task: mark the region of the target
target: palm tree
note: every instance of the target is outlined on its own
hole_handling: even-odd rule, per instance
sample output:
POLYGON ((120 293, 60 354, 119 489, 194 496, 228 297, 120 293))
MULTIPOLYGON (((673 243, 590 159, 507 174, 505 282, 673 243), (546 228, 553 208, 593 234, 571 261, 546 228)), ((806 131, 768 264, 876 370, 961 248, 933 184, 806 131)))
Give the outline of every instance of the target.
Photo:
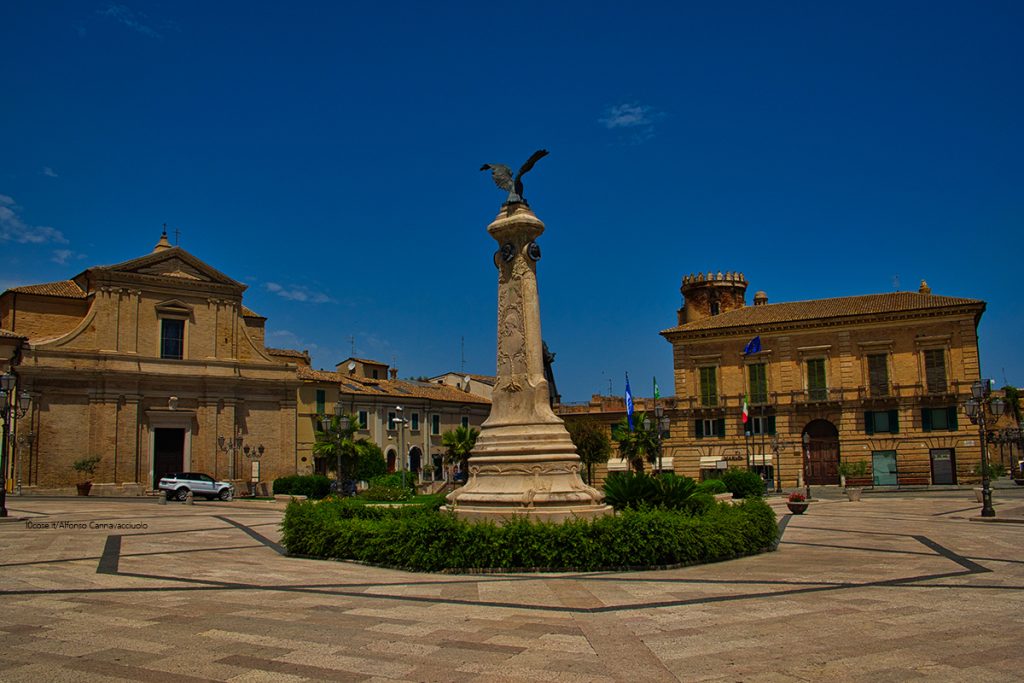
POLYGON ((612 433, 612 439, 618 442, 621 457, 626 460, 634 471, 641 474, 644 470, 644 460, 653 465, 657 462, 660 445, 656 425, 652 423, 649 429, 644 427, 646 413, 639 413, 633 420, 633 430, 629 429, 628 417, 624 417, 620 422, 613 426, 612 433))
POLYGON ((592 482, 592 471, 593 465, 607 462, 611 453, 611 444, 608 434, 601 424, 595 420, 588 418, 567 420, 566 426, 580 458, 586 468, 587 480, 588 485, 592 482))
POLYGON ((476 442, 479 433, 477 429, 463 426, 459 426, 452 430, 443 433, 441 443, 447 449, 444 455, 444 464, 449 473, 449 480, 452 481, 452 474, 454 465, 459 462, 462 472, 467 471, 467 460, 476 442))
MULTIPOLYGON (((357 442, 353 437, 359 427, 358 415, 347 415, 349 425, 347 429, 341 429, 341 420, 337 415, 331 418, 330 429, 326 432, 319 429, 315 431, 315 442, 313 446, 314 457, 325 458, 327 469, 335 471, 338 481, 343 482, 350 479, 358 457, 357 442)), ((321 426, 320 420, 316 420, 317 426, 321 426)))

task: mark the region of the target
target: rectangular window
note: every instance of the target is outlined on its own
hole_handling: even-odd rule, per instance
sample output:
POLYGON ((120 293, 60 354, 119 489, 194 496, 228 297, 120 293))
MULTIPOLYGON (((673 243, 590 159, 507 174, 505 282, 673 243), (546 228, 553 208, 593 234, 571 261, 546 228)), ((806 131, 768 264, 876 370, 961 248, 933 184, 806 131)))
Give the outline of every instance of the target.
POLYGON ((395 421, 397 416, 396 412, 388 412, 387 430, 392 431, 396 430, 396 425, 395 421))
POLYGON ((467 428, 469 428, 469 418, 464 416, 463 418, 462 416, 461 423, 462 427, 467 428))
POLYGON ((699 419, 695 421, 696 439, 713 437, 724 438, 725 434, 725 418, 718 418, 716 419, 699 419))
POLYGON ((776 435, 775 420, 775 416, 757 416, 751 418, 748 424, 750 427, 751 434, 755 436, 763 434, 766 435, 776 435))
POLYGON ((433 435, 440 435, 440 415, 434 413, 431 417, 431 428, 430 433, 433 435))
POLYGON ((945 357, 944 349, 929 349, 924 351, 927 391, 930 393, 944 393, 947 391, 945 357))
POLYGON ((828 393, 827 388, 825 370, 825 360, 820 358, 818 359, 810 359, 806 362, 807 372, 807 387, 809 400, 814 401, 822 401, 827 400, 828 393))
POLYGON ((358 413, 359 424, 359 428, 363 430, 368 429, 368 412, 365 410, 360 410, 358 413))
POLYGON ((324 415, 325 413, 326 394, 325 390, 317 389, 315 401, 316 401, 316 407, 315 411, 317 415, 324 415))
POLYGON ((750 402, 753 404, 762 404, 767 403, 768 397, 768 392, 766 374, 766 365, 763 363, 751 364, 748 371, 749 377, 749 388, 750 402))
POLYGON ((922 431, 928 432, 933 431, 958 431, 957 410, 956 405, 943 408, 926 408, 922 409, 922 431))
POLYGON ((700 380, 701 402, 702 406, 716 406, 718 401, 717 382, 717 367, 712 366, 710 367, 700 367, 700 380))
POLYGON ((899 433, 899 427, 898 410, 893 409, 886 411, 866 411, 864 415, 865 417, 865 433, 870 435, 877 433, 899 433))
POLYGON ((871 397, 883 397, 889 395, 888 360, 887 354, 872 354, 867 356, 869 377, 869 389, 871 397))
POLYGON ((184 335, 184 331, 185 321, 181 319, 161 318, 161 334, 160 357, 164 359, 183 359, 184 335))
POLYGON ((419 430, 420 426, 419 425, 419 413, 411 413, 411 423, 410 425, 412 430, 419 430))

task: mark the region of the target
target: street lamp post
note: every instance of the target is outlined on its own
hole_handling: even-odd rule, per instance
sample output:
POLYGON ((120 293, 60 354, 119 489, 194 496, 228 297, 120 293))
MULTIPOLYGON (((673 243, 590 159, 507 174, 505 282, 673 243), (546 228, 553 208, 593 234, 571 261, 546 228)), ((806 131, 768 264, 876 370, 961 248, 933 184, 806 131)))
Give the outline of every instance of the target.
POLYGON ((808 432, 804 432, 802 436, 802 440, 804 447, 804 456, 802 469, 804 481, 806 498, 809 500, 811 497, 811 489, 809 481, 809 474, 808 470, 810 458, 810 444, 811 438, 808 432))
POLYGON ((663 448, 663 440, 669 431, 670 427, 670 418, 664 415, 664 410, 662 406, 656 404, 654 408, 655 414, 655 421, 653 424, 648 416, 644 418, 643 425, 645 431, 650 431, 653 425, 656 429, 657 466, 659 473, 663 472, 663 462, 662 458, 663 448))
POLYGON ((791 444, 783 440, 779 439, 778 435, 772 435, 770 443, 770 447, 773 453, 773 461, 776 477, 776 492, 782 492, 782 487, 781 462, 780 452, 788 448, 791 444))
POLYGON ((341 496, 344 492, 341 468, 341 456, 343 435, 347 433, 351 426, 351 421, 344 413, 344 408, 340 400, 334 405, 334 415, 337 421, 337 428, 334 428, 331 417, 324 415, 321 419, 322 432, 335 442, 336 460, 336 473, 335 492, 341 496))
MULTIPOLYGON (((239 434, 233 437, 229 440, 224 435, 218 436, 217 443, 219 450, 226 453, 229 459, 228 476, 229 479, 236 479, 235 464, 236 455, 242 448, 243 439, 239 434)), ((217 477, 217 469, 215 465, 215 471, 214 473, 217 477)))
POLYGON ((972 397, 964 403, 964 410, 971 422, 979 426, 979 438, 981 449, 981 467, 983 506, 981 512, 981 517, 994 517, 995 513, 992 503, 987 447, 986 414, 988 413, 997 418, 1002 415, 1006 407, 1006 403, 1001 398, 990 398, 990 390, 991 380, 984 379, 973 383, 971 387, 972 397))
POLYGON ((16 378, 13 374, 7 373, 0 377, 0 414, 3 431, 0 441, 0 475, 3 479, 0 483, 0 517, 7 517, 6 497, 8 461, 7 457, 11 422, 11 417, 15 420, 20 419, 28 413, 31 403, 31 397, 27 391, 23 391, 15 396, 14 390, 16 382, 16 378))
MULTIPOLYGON (((406 486, 406 471, 408 467, 408 455, 405 451, 404 433, 406 421, 404 418, 397 415, 392 421, 399 433, 399 451, 401 459, 400 465, 402 477, 402 486, 404 491, 406 486)), ((403 410, 402 406, 396 406, 396 412, 400 415, 403 410)))

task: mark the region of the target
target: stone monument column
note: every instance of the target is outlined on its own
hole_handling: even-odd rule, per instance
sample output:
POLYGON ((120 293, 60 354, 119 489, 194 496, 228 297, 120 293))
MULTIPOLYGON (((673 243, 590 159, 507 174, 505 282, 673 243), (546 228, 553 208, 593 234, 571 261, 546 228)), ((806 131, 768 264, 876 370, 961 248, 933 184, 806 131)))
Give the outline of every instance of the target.
POLYGON ((523 515, 547 521, 598 517, 612 512, 599 491, 583 483, 580 477, 581 462, 562 420, 550 408, 548 383, 545 379, 536 271, 541 252, 534 240, 544 231, 544 225, 523 200, 506 202, 487 230, 500 246, 494 257, 498 272, 497 378, 492 396, 492 408, 469 459, 469 478, 465 485, 448 495, 448 508, 461 517, 472 519, 488 518, 497 521, 523 515))

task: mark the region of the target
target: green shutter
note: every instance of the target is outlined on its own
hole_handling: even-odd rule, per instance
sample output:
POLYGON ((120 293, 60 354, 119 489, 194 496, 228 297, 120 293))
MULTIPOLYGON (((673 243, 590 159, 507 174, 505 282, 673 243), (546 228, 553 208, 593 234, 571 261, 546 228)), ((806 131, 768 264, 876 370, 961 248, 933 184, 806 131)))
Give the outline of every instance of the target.
POLYGON ((888 411, 889 413, 890 433, 899 433, 899 424, 898 409, 893 409, 888 411))
POLYGON ((922 431, 926 432, 930 432, 932 429, 932 418, 931 409, 925 408, 921 410, 922 431))
POLYGON ((703 420, 699 419, 695 421, 695 430, 696 438, 700 439, 704 437, 703 428, 703 420))
POLYGON ((725 418, 720 418, 717 420, 718 436, 720 438, 725 438, 725 418))
POLYGON ((951 431, 958 431, 957 414, 957 406, 954 405, 947 408, 947 416, 948 426, 951 431))
POLYGON ((865 429, 865 433, 869 435, 874 435, 874 424, 873 415, 871 411, 865 411, 864 416, 865 429))
POLYGON ((767 435, 776 435, 776 416, 772 415, 767 418, 767 435))

